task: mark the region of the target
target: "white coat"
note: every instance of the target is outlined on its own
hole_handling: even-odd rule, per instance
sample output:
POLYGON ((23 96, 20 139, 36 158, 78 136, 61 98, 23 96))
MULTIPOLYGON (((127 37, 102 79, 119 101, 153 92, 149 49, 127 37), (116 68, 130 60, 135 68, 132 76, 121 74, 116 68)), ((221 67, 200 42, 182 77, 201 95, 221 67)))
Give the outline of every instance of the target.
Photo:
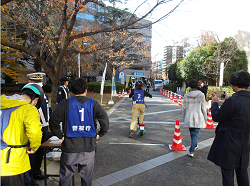
POLYGON ((204 94, 200 91, 196 89, 191 89, 190 92, 186 93, 184 97, 183 104, 183 111, 184 127, 195 128, 205 128, 206 126, 207 114, 207 110, 205 98, 204 94))

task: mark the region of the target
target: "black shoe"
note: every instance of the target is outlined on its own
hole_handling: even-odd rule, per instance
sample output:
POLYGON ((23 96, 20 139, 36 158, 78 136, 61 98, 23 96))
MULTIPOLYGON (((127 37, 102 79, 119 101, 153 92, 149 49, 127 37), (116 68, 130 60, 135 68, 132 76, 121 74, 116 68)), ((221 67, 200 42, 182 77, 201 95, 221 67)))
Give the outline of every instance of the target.
POLYGON ((45 179, 45 176, 42 174, 38 174, 40 175, 35 175, 33 176, 35 180, 36 179, 45 179))

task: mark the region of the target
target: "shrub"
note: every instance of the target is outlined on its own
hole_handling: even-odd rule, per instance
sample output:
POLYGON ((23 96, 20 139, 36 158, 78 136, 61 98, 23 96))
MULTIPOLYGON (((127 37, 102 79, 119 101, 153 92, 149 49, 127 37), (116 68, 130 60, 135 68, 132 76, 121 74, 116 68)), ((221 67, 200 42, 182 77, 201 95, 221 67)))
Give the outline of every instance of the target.
POLYGON ((23 87, 24 86, 28 83, 18 83, 20 84, 12 83, 4 83, 6 84, 1 84, 1 88, 2 92, 16 92, 20 92, 23 87), (7 91, 5 91, 5 88, 3 87, 11 87, 7 89, 9 90, 7 91), (13 89, 14 90, 11 89, 12 87, 13 89))
POLYGON ((44 91, 44 92, 49 93, 53 92, 52 91, 52 84, 44 84, 46 85, 42 85, 44 86, 42 87, 44 91))
MULTIPOLYGON (((92 82, 88 83, 88 91, 97 92, 95 93, 100 93, 101 87, 101 82, 92 82)), ((104 84, 104 88, 103 92, 105 93, 105 92, 107 93, 111 93, 112 85, 112 83, 110 82, 105 82, 104 84)), ((123 91, 121 90, 125 89, 125 85, 123 84, 121 84, 117 82, 115 83, 116 85, 116 91, 119 92, 119 90, 123 91)))
POLYGON ((182 85, 182 83, 170 83, 165 85, 164 84, 163 89, 164 89, 174 92, 176 92, 177 88, 177 87, 181 87, 182 85))
MULTIPOLYGON (((212 100, 214 96, 214 92, 219 91, 219 87, 213 86, 208 86, 207 97, 206 96, 206 101, 212 100)), ((222 90, 227 92, 229 96, 229 97, 233 95, 235 93, 232 89, 231 86, 224 86, 223 85, 222 90)), ((186 90, 186 93, 189 92, 190 88, 189 86, 186 90)), ((250 88, 248 88, 248 92, 250 89, 250 88)))

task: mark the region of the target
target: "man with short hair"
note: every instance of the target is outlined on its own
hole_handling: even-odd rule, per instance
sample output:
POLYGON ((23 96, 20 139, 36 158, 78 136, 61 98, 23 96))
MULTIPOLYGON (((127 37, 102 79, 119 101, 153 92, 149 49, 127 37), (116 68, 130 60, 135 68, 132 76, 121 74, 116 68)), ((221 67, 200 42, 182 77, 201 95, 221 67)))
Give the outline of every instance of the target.
POLYGON ((12 96, 1 95, 1 100, 1 165, 1 186, 16 186, 23 185, 23 173, 30 169, 30 163, 28 154, 33 154, 38 149, 41 144, 42 133, 41 130, 40 116, 37 110, 41 105, 43 101, 43 91, 41 87, 35 84, 25 85, 22 89, 22 95, 15 94, 12 96))
POLYGON ((92 178, 94 166, 96 145, 96 141, 101 137, 107 133, 109 126, 109 122, 107 114, 98 102, 91 98, 86 98, 87 92, 87 83, 85 79, 81 78, 78 78, 72 81, 71 86, 72 92, 76 95, 68 99, 65 99, 60 102, 52 113, 49 121, 49 125, 52 132, 55 135, 60 139, 64 139, 61 146, 62 152, 60 162, 60 178, 59 185, 70 185, 73 176, 77 167, 78 167, 78 171, 81 178, 81 185, 92 186, 92 178), (98 133, 96 132, 97 126, 94 120, 98 120, 100 125, 100 129, 98 133), (59 125, 62 120, 62 132, 60 129, 60 125, 59 125))
POLYGON ((211 112, 213 121, 218 122, 215 132, 215 137, 211 146, 207 159, 215 164, 221 168, 221 172, 222 182, 223 186, 234 186, 235 181, 233 177, 236 177, 238 186, 249 186, 249 176, 248 171, 249 161, 250 143, 249 139, 250 129, 250 91, 247 90, 250 84, 250 74, 245 71, 238 71, 230 75, 229 82, 233 91, 235 92, 230 98, 227 92, 225 92, 224 102, 220 108, 219 105, 219 99, 215 93, 212 101, 211 112))
POLYGON ((208 86, 204 84, 203 80, 199 80, 199 84, 197 88, 199 90, 204 93, 205 97, 205 101, 206 100, 207 90, 208 90, 208 86))
MULTIPOLYGON (((30 155, 29 155, 31 167, 31 170, 30 170, 24 174, 24 182, 25 186, 30 186, 37 185, 34 180, 35 179, 44 179, 44 176, 40 170, 43 158, 43 150, 44 149, 40 148, 34 154, 30 155)), ((49 123, 48 123, 51 110, 48 98, 48 97, 44 92, 44 99, 43 103, 39 109, 38 110, 41 119, 40 119, 42 126, 42 138, 41 143, 43 143, 48 140, 48 127, 49 123)), ((42 72, 35 72, 37 73, 32 73, 26 75, 29 77, 28 84, 34 83, 40 86, 41 88, 43 85, 43 78, 46 74, 42 72)))

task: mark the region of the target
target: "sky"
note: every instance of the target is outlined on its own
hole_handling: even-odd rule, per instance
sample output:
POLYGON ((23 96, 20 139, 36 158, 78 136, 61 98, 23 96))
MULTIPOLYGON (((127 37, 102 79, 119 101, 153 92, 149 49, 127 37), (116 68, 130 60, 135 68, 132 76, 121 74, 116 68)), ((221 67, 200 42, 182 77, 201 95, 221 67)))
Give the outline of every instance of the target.
MULTIPOLYGON (((152 61, 159 61, 163 60, 164 48, 165 46, 181 44, 182 39, 188 38, 188 42, 193 46, 197 46, 197 42, 196 39, 200 36, 203 31, 211 31, 215 33, 219 36, 220 41, 223 41, 225 37, 234 36, 238 30, 246 31, 250 32, 250 0, 184 0, 184 2, 169 16, 164 20, 153 25, 152 34, 152 47, 151 51, 152 61)), ((181 0, 173 0, 168 3, 164 4, 155 10, 150 17, 149 20, 153 21, 162 16, 177 4, 181 0)), ((141 15, 147 11, 157 0, 149 0, 136 11, 137 15, 141 15)), ((122 6, 128 8, 132 13, 140 3, 146 1, 138 0, 133 0, 122 6)))

